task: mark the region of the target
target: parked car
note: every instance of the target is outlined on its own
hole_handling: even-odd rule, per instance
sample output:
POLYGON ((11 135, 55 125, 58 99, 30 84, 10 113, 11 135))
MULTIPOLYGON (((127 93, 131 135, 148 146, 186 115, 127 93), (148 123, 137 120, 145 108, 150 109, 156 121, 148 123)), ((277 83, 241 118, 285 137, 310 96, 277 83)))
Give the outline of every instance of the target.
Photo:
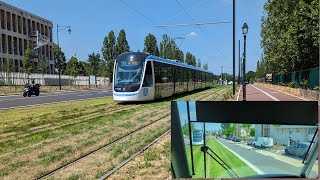
POLYGON ((241 142, 241 139, 239 137, 235 137, 234 139, 233 137, 233 141, 236 142, 241 142))
POLYGON ((256 139, 258 138, 249 138, 247 142, 248 145, 252 145, 254 141, 258 140, 256 139))
POLYGON ((267 137, 258 137, 252 144, 257 147, 265 147, 263 148, 273 147, 274 143, 273 138, 267 137))
POLYGON ((310 146, 310 143, 308 142, 300 142, 293 145, 289 146, 285 148, 285 152, 286 154, 290 154, 295 156, 304 157, 307 151, 309 146, 310 146))

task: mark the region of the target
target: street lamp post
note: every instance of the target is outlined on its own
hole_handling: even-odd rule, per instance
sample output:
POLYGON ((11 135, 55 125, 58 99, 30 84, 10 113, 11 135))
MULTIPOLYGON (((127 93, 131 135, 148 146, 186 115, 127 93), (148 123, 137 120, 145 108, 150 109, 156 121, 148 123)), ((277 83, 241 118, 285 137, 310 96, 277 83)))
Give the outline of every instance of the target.
POLYGON ((240 84, 240 80, 241 68, 241 63, 240 50, 240 39, 239 41, 239 66, 238 79, 238 84, 240 84))
POLYGON ((245 65, 246 61, 246 36, 248 32, 248 28, 249 28, 247 24, 245 23, 244 22, 242 29, 242 30, 244 37, 244 51, 243 66, 243 81, 242 79, 243 85, 243 101, 246 101, 246 75, 245 67, 246 63, 245 65))
POLYGON ((71 26, 59 26, 57 23, 57 41, 58 51, 56 56, 58 63, 59 70, 58 68, 59 74, 59 88, 61 91, 61 64, 60 53, 59 38, 59 31, 61 31, 68 28, 68 33, 71 34, 71 26), (60 28, 62 29, 59 29, 60 28))

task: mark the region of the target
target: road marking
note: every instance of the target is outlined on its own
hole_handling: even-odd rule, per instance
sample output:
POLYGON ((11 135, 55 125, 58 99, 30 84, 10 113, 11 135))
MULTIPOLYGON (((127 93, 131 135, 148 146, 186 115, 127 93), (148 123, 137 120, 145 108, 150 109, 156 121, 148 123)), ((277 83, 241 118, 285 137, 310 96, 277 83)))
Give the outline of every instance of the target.
POLYGON ((300 99, 306 101, 311 101, 309 100, 304 98, 291 94, 290 93, 279 90, 269 87, 264 87, 267 88, 277 91, 281 93, 283 93, 290 96, 300 99))
MULTIPOLYGON (((87 91, 92 92, 92 91, 99 92, 112 92, 112 89, 95 89, 93 90, 81 90, 65 91, 57 91, 42 93, 41 92, 42 96, 43 97, 47 97, 45 96, 42 95, 46 95, 59 94, 62 93, 71 94, 81 92, 89 92, 87 91)), ((13 97, 22 96, 23 90, 22 88, 21 94, 9 95, 5 95, 7 96, 0 95, 0 99, 5 98, 13 97)))
POLYGON ((237 97, 236 101, 239 101, 240 91, 242 87, 243 86, 240 86, 237 97))
POLYGON ((275 101, 280 101, 280 100, 271 95, 264 91, 258 88, 253 85, 250 85, 260 91, 275 101))
MULTIPOLYGON (((51 94, 44 96, 40 94, 38 97, 39 98, 51 97, 60 96, 67 96, 71 95, 80 96, 90 95, 97 94, 105 94, 102 92, 103 93, 99 92, 85 92, 83 93, 78 93, 80 94, 74 93, 58 94, 54 93, 56 94, 51 94)), ((0 99, 0 103, 2 101, 10 101, 17 100, 26 99, 26 97, 18 97, 20 98, 4 99, 0 99)))
POLYGON ((43 105, 47 105, 61 103, 65 102, 80 101, 84 100, 97 99, 110 97, 112 96, 106 96, 102 97, 97 97, 91 98, 79 99, 73 100, 61 101, 48 103, 36 104, 32 105, 18 106, 6 108, 0 108, 0 110, 6 110, 20 108, 27 107, 38 106, 43 105))
POLYGON ((259 174, 264 174, 264 172, 257 167, 252 164, 242 157, 233 151, 223 144, 217 140, 217 142, 218 142, 222 145, 227 149, 233 153, 235 155, 241 160, 245 163, 256 172, 259 174))

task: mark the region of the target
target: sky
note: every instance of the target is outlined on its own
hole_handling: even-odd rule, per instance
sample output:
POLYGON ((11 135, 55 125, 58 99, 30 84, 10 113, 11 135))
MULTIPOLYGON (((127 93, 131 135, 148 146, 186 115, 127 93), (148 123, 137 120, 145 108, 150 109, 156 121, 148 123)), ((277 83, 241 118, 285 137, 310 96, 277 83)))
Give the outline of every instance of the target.
MULTIPOLYGON (((188 123, 188 116, 187 105, 187 101, 177 101, 179 116, 181 124, 181 126, 182 126, 187 123, 188 123)), ((189 101, 190 119, 192 121, 197 121, 196 114, 196 105, 195 101, 189 101)), ((217 131, 221 129, 221 123, 206 123, 206 131, 217 131)), ((191 122, 194 123, 196 131, 197 130, 203 130, 203 123, 201 122, 191 122)))
MULTIPOLYGON (((127 40, 132 51, 143 50, 144 40, 147 34, 150 33, 155 35, 159 44, 162 39, 162 34, 167 34, 171 37, 185 37, 185 40, 176 40, 176 42, 185 53, 189 51, 197 57, 201 59, 202 64, 208 63, 209 70, 216 74, 221 74, 221 66, 223 66, 223 72, 232 73, 233 50, 232 41, 232 23, 224 24, 207 25, 195 27, 168 27, 164 29, 155 26, 163 24, 174 24, 202 22, 232 21, 232 0, 134 0, 101 0, 97 1, 81 0, 50 0, 45 1, 33 0, 24 1, 20 0, 1 0, 7 3, 52 21, 54 26, 53 33, 54 42, 57 42, 56 37, 56 26, 71 26, 72 33, 70 34, 66 31, 59 31, 59 37, 60 45, 65 53, 68 60, 75 55, 79 60, 86 61, 89 53, 96 52, 101 52, 103 40, 110 30, 114 30, 117 37, 120 29, 125 29, 127 36, 127 40)), ((242 0, 236 2, 236 75, 238 75, 238 64, 239 60, 238 41, 241 40, 241 55, 243 51, 243 36, 241 28, 244 22, 248 23, 249 31, 247 37, 247 71, 256 70, 256 65, 261 55, 262 51, 260 47, 260 30, 261 18, 263 15, 263 5, 268 0, 242 0)))

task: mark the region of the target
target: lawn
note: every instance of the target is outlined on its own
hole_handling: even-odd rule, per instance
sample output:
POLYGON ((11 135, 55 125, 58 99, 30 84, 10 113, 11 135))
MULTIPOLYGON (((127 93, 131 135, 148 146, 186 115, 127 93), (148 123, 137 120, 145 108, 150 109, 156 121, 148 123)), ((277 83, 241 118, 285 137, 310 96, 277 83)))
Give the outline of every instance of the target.
MULTIPOLYGON (((33 179, 45 173, 77 158, 80 156, 129 133, 139 128, 157 120, 170 115, 170 100, 198 100, 223 99, 230 98, 231 86, 218 86, 213 88, 199 92, 154 102, 138 104, 118 104, 110 98, 105 98, 59 103, 55 104, 6 110, 0 110, 0 179, 33 179)), ((150 139, 139 140, 139 134, 134 135, 131 139, 124 140, 122 144, 127 144, 134 140, 142 141, 135 146, 131 145, 126 154, 128 157, 138 149, 154 139, 160 134, 170 128, 170 123, 165 119, 146 130, 150 131, 156 136, 150 136, 150 139)), ((114 167, 116 163, 109 163, 108 158, 113 158, 115 162, 120 162, 124 157, 115 155, 123 149, 114 148, 106 154, 101 155, 102 159, 96 170, 90 171, 88 178, 96 178, 106 170, 114 167)), ((84 174, 74 169, 67 169, 65 178, 74 174, 84 174)), ((84 169, 90 165, 84 163, 84 169)))
MULTIPOLYGON (((214 151, 233 171, 240 177, 255 175, 257 174, 257 173, 230 151, 227 149, 213 138, 208 138, 206 141, 206 145, 214 151)), ((220 165, 213 159, 207 154, 206 156, 207 166, 207 178, 231 178, 231 177, 224 168, 220 165)), ((195 174, 192 178, 204 178, 204 156, 202 151, 200 150, 201 146, 197 145, 198 146, 193 146, 193 150, 194 164, 195 174)), ((189 145, 186 149, 187 151, 188 161, 190 169, 190 173, 191 171, 191 162, 190 149, 189 145)))

